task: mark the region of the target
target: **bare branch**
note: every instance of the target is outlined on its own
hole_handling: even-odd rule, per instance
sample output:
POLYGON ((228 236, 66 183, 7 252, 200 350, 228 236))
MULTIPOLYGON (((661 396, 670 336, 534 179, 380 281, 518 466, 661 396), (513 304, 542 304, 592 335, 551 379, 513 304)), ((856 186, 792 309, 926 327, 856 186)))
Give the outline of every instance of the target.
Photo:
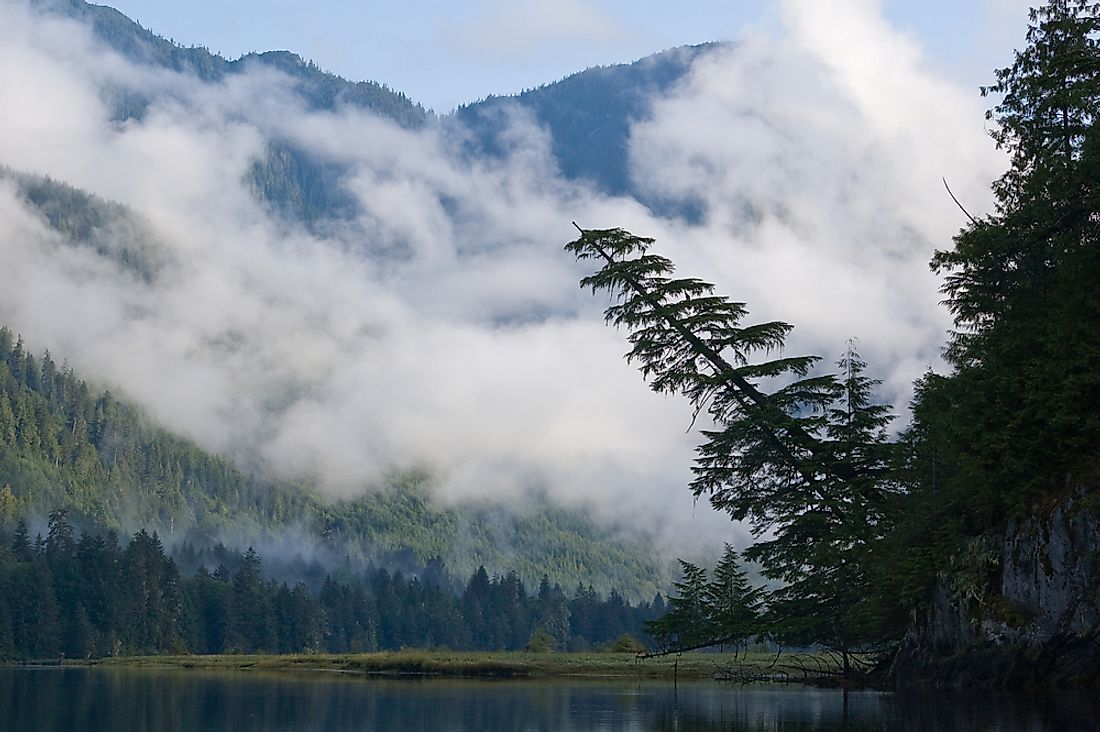
POLYGON ((968 218, 974 225, 978 225, 979 222, 965 209, 951 190, 947 182, 945 176, 942 180, 947 191, 952 199, 958 207, 968 218))

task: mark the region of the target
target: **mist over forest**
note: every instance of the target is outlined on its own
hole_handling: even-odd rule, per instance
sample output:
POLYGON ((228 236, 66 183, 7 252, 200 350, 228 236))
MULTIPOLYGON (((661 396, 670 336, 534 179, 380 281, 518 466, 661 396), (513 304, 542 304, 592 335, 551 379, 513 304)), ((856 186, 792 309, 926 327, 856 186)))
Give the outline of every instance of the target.
POLYGON ((628 541, 649 541, 663 558, 716 555, 723 542, 747 544, 747 531, 685 491, 694 442, 688 405, 655 397, 623 358, 622 336, 601 323, 602 301, 576 288, 584 271, 560 252, 575 220, 586 226, 616 225, 657 237, 685 273, 702 273, 747 303, 754 317, 793 322, 789 350, 823 354, 828 365, 853 337, 884 383, 883 397, 904 412, 914 378, 936 363, 948 321, 926 259, 964 220, 938 184, 942 175, 976 213, 991 205, 988 184, 1005 162, 986 142, 978 95, 944 78, 913 43, 869 5, 782 12, 778 32, 751 31, 737 42, 673 49, 634 63, 591 69, 510 98, 492 97, 439 116, 382 83, 345 81, 286 51, 228 59, 159 39, 109 8, 67 0, 7 3, 0 11, 6 39, 0 58, 5 113, 0 120, 0 248, 0 319, 34 355, 47 351, 94 387, 132 400, 157 424, 226 459, 247 477, 298 485, 338 501, 385 492, 396 474, 420 474, 438 511, 467 502, 502 502, 536 514, 544 501, 588 514, 628 541))
MULTIPOLYGON (((644 659, 717 647, 821 650, 817 680, 904 686, 1082 687, 1100 682, 1100 580, 1097 575, 1100 351, 1096 348, 1100 157, 1100 2, 1051 0, 1029 11, 1021 48, 976 92, 884 2, 779 2, 734 40, 699 43, 583 70, 509 96, 488 95, 441 114, 380 80, 345 80, 289 49, 226 57, 158 36, 114 9, 77 0, 14 0, 0 6, 0 595, 0 660, 175 653, 357 653, 391 649, 626 652, 644 659)), ((729 678, 772 681, 778 671, 739 666, 729 678)), ((1016 9, 985 4, 987 22, 1016 9)))

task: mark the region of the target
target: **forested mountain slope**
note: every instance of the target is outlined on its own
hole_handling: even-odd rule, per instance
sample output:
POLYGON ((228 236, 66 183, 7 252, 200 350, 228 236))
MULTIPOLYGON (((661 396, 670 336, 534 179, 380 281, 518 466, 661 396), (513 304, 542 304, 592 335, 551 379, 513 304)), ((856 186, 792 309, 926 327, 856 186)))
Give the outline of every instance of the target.
MULTIPOLYGON (((216 83, 245 72, 262 68, 280 71, 290 77, 295 94, 308 110, 332 111, 347 107, 369 111, 411 129, 436 123, 456 138, 468 156, 476 160, 494 159, 508 151, 507 132, 517 110, 550 135, 551 152, 561 172, 569 179, 586 181, 606 194, 644 198, 629 177, 628 152, 630 124, 647 116, 651 100, 670 90, 689 73, 693 61, 723 44, 713 43, 671 49, 631 63, 592 68, 514 96, 492 97, 460 107, 452 113, 438 118, 401 93, 373 81, 352 82, 330 74, 288 50, 251 53, 232 61, 200 47, 182 47, 147 30, 114 9, 77 0, 34 0, 34 5, 90 25, 97 39, 135 63, 192 76, 204 83, 216 83)), ((249 177, 257 196, 285 218, 315 227, 330 219, 349 220, 358 213, 358 205, 343 187, 348 170, 273 134, 267 141, 267 154, 254 164, 249 177)), ((152 101, 144 91, 120 87, 103 90, 119 121, 143 116, 152 101)))
MULTIPOLYGON (((232 61, 201 47, 182 47, 147 30, 113 8, 75 0, 32 0, 32 5, 46 12, 68 17, 88 25, 96 39, 141 66, 181 73, 211 85, 259 68, 277 71, 289 76, 294 94, 306 109, 314 111, 334 111, 345 107, 373 112, 406 128, 422 127, 431 119, 430 113, 404 95, 374 81, 352 82, 327 72, 287 50, 247 54, 232 61)), ((343 189, 345 167, 326 160, 275 134, 267 139, 266 155, 256 161, 249 175, 256 196, 287 219, 313 225, 328 218, 349 218, 357 211, 354 202, 343 189)), ((147 90, 117 83, 100 90, 118 123, 143 118, 153 100, 147 90)))
MULTIPOLYGON (((637 541, 625 540, 576 513, 535 497, 513 506, 483 502, 443 507, 430 499, 430 476, 413 473, 392 476, 389 483, 357 500, 329 500, 308 485, 244 474, 225 459, 206 453, 192 442, 160 429, 123 397, 90 387, 69 367, 27 352, 16 334, 0 328, 0 514, 9 522, 21 517, 41 519, 54 508, 68 508, 79 526, 131 533, 140 529, 158 530, 169 548, 186 540, 202 548, 220 541, 242 548, 252 544, 360 567, 371 561, 388 566, 420 565, 437 555, 461 578, 482 564, 497 574, 512 570, 533 587, 544 573, 567 588, 581 582, 605 593, 616 587, 630 598, 651 597, 668 576, 665 568, 637 541)), ((127 208, 51 179, 0 168, 0 180, 12 181, 23 199, 59 237, 62 246, 92 249, 149 284, 176 265, 143 218, 127 208)))
MULTIPOLYGON (((353 82, 324 71, 314 64, 289 51, 281 50, 247 54, 235 60, 229 60, 202 47, 182 47, 149 31, 111 7, 88 3, 81 0, 32 0, 32 4, 39 9, 69 17, 89 25, 97 39, 132 61, 144 65, 193 75, 205 82, 216 82, 259 65, 274 68, 292 77, 299 97, 312 109, 333 109, 342 104, 369 110, 389 118, 406 127, 415 127, 425 123, 430 116, 423 108, 404 95, 376 82, 370 81, 353 82)), ((142 114, 148 100, 130 100, 133 104, 118 106, 119 119, 142 114)))
POLYGON ((667 50, 631 63, 592 68, 514 96, 493 97, 458 108, 452 116, 473 134, 471 151, 480 155, 499 155, 507 148, 503 137, 510 122, 509 110, 529 115, 532 122, 550 132, 552 152, 563 174, 570 178, 588 181, 604 192, 613 195, 638 195, 628 171, 628 143, 631 123, 646 118, 652 100, 667 92, 685 77, 696 59, 722 46, 717 42, 667 50))
POLYGON ((631 598, 652 597, 665 573, 640 543, 621 539, 574 512, 534 499, 522 508, 484 502, 440 507, 429 498, 426 475, 396 475, 388 485, 355 500, 327 500, 307 485, 280 482, 244 474, 222 459, 151 424, 134 406, 108 392, 98 392, 47 354, 36 358, 7 329, 0 329, 0 518, 10 525, 20 517, 40 519, 53 508, 67 508, 77 526, 133 532, 141 528, 158 531, 169 547, 184 541, 206 547, 220 541, 241 547, 251 544, 276 547, 283 553, 300 552, 330 565, 415 567, 438 555, 461 578, 483 564, 496 574, 514 570, 532 587, 544 573, 567 588, 581 582, 605 593, 616 587, 631 598))
MULTIPOLYGON (((242 545, 292 534, 321 542, 331 557, 384 562, 411 555, 419 563, 437 554, 461 577, 483 563, 492 572, 515 570, 531 585, 544 573, 567 587, 583 581, 604 593, 616 586, 630 597, 650 597, 668 575, 638 540, 622 541, 578 514, 533 497, 521 509, 486 503, 439 507, 430 500, 425 476, 405 474, 359 501, 330 502, 310 488, 243 474, 226 460, 205 453, 192 443, 159 429, 124 399, 89 388, 69 369, 16 347, 17 336, 9 333, 3 360, 11 360, 5 382, 12 432, 0 451, 0 487, 11 487, 8 505, 17 515, 38 516, 63 505, 74 509, 73 519, 98 527, 159 530, 168 546, 189 537, 201 542, 221 540, 242 545)), ((373 82, 352 83, 330 74, 286 51, 252 54, 231 62, 202 48, 182 48, 150 32, 113 9, 76 0, 32 0, 36 10, 88 23, 97 39, 143 67, 191 77, 201 84, 216 84, 259 67, 286 73, 304 109, 325 111, 351 108, 375 113, 408 129, 432 124, 432 115, 402 95, 373 82)), ((59 181, 0 168, 0 177, 14 182, 22 199, 59 235, 58 246, 87 247, 149 285, 182 264, 141 214, 59 181)), ((344 163, 320 157, 273 133, 264 139, 265 151, 247 174, 254 193, 288 221, 312 224, 355 214, 357 202, 343 189, 344 163)), ((118 124, 144 116, 154 101, 147 94, 172 94, 173 84, 134 84, 114 79, 98 90, 118 124)))

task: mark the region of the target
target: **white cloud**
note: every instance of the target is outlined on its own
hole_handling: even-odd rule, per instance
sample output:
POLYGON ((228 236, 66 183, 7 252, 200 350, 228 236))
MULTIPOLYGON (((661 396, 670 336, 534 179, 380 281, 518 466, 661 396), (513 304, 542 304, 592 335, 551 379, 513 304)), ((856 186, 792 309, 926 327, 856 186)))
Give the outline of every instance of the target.
MULTIPOLYGON (((745 532, 692 503, 686 487, 695 436, 685 434, 690 410, 681 400, 653 396, 621 356, 627 345, 600 317, 601 303, 576 287, 584 272, 561 251, 576 219, 591 227, 622 226, 654 237, 685 273, 717 281, 723 292, 747 301, 754 318, 782 318, 797 324, 793 348, 836 356, 848 336, 859 336, 874 371, 889 378, 892 396, 904 400, 909 380, 935 358, 947 321, 925 263, 934 247, 945 246, 962 217, 942 192, 941 175, 977 210, 988 202, 986 187, 1002 162, 983 137, 981 110, 971 98, 923 68, 919 50, 882 23, 872 3, 788 15, 784 37, 757 37, 699 62, 683 89, 654 105, 652 119, 636 127, 632 140, 636 174, 659 196, 704 202, 708 216, 699 226, 657 218, 634 200, 609 199, 559 177, 544 133, 518 117, 512 129, 515 154, 500 163, 463 163, 436 130, 407 131, 360 112, 308 113, 296 106, 275 74, 260 71, 209 87, 174 74, 131 68, 70 23, 31 20, 17 5, 0 8, 0 110, 0 163, 53 176, 130 205, 147 217, 170 268, 150 286, 90 252, 64 246, 18 203, 9 185, 0 189, 0 320, 99 382, 126 391, 166 424, 242 461, 316 478, 338 494, 362 490, 392 469, 427 466, 439 477, 443 497, 520 494, 535 489, 654 530, 678 552, 711 537, 742 540, 745 532), (322 239, 268 219, 241 178, 273 133, 349 167, 348 190, 362 202, 362 218, 322 239), (140 123, 113 124, 100 96, 107 84, 157 91, 162 99, 140 123)), ((556 21, 548 5, 536 4, 539 28, 514 28, 516 38, 533 45, 563 35, 613 32, 598 14, 579 24, 556 21)))
POLYGON ((964 219, 943 189, 941 178, 947 177, 956 193, 977 212, 991 205, 988 184, 1005 164, 984 135, 982 109, 975 96, 932 74, 924 67, 918 47, 884 23, 874 2, 815 4, 789 2, 785 7, 786 34, 780 38, 756 36, 697 63, 689 80, 675 95, 655 103, 651 120, 635 127, 631 141, 636 180, 663 198, 700 203, 707 212, 705 224, 680 235, 683 258, 749 304, 755 318, 785 320, 797 325, 791 341, 800 349, 836 357, 848 337, 858 337, 874 371, 887 378, 890 396, 904 407, 912 378, 935 362, 950 319, 939 305, 938 282, 926 269, 933 249, 946 247, 964 219))

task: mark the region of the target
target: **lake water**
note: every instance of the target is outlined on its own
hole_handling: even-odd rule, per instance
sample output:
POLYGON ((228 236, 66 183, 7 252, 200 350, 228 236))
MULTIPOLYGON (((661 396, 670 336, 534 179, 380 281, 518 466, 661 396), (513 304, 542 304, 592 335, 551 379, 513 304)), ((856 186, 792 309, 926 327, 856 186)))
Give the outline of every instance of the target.
POLYGON ((729 686, 717 682, 593 681, 503 681, 363 678, 331 674, 294 675, 204 671, 79 668, 0 668, 0 730, 77 732, 180 731, 288 732, 362 730, 484 731, 489 730, 693 730, 999 730, 1084 730, 1100 728, 1100 705, 1095 694, 1050 695, 1037 698, 1024 695, 904 694, 866 691, 848 692, 791 686, 729 686))

